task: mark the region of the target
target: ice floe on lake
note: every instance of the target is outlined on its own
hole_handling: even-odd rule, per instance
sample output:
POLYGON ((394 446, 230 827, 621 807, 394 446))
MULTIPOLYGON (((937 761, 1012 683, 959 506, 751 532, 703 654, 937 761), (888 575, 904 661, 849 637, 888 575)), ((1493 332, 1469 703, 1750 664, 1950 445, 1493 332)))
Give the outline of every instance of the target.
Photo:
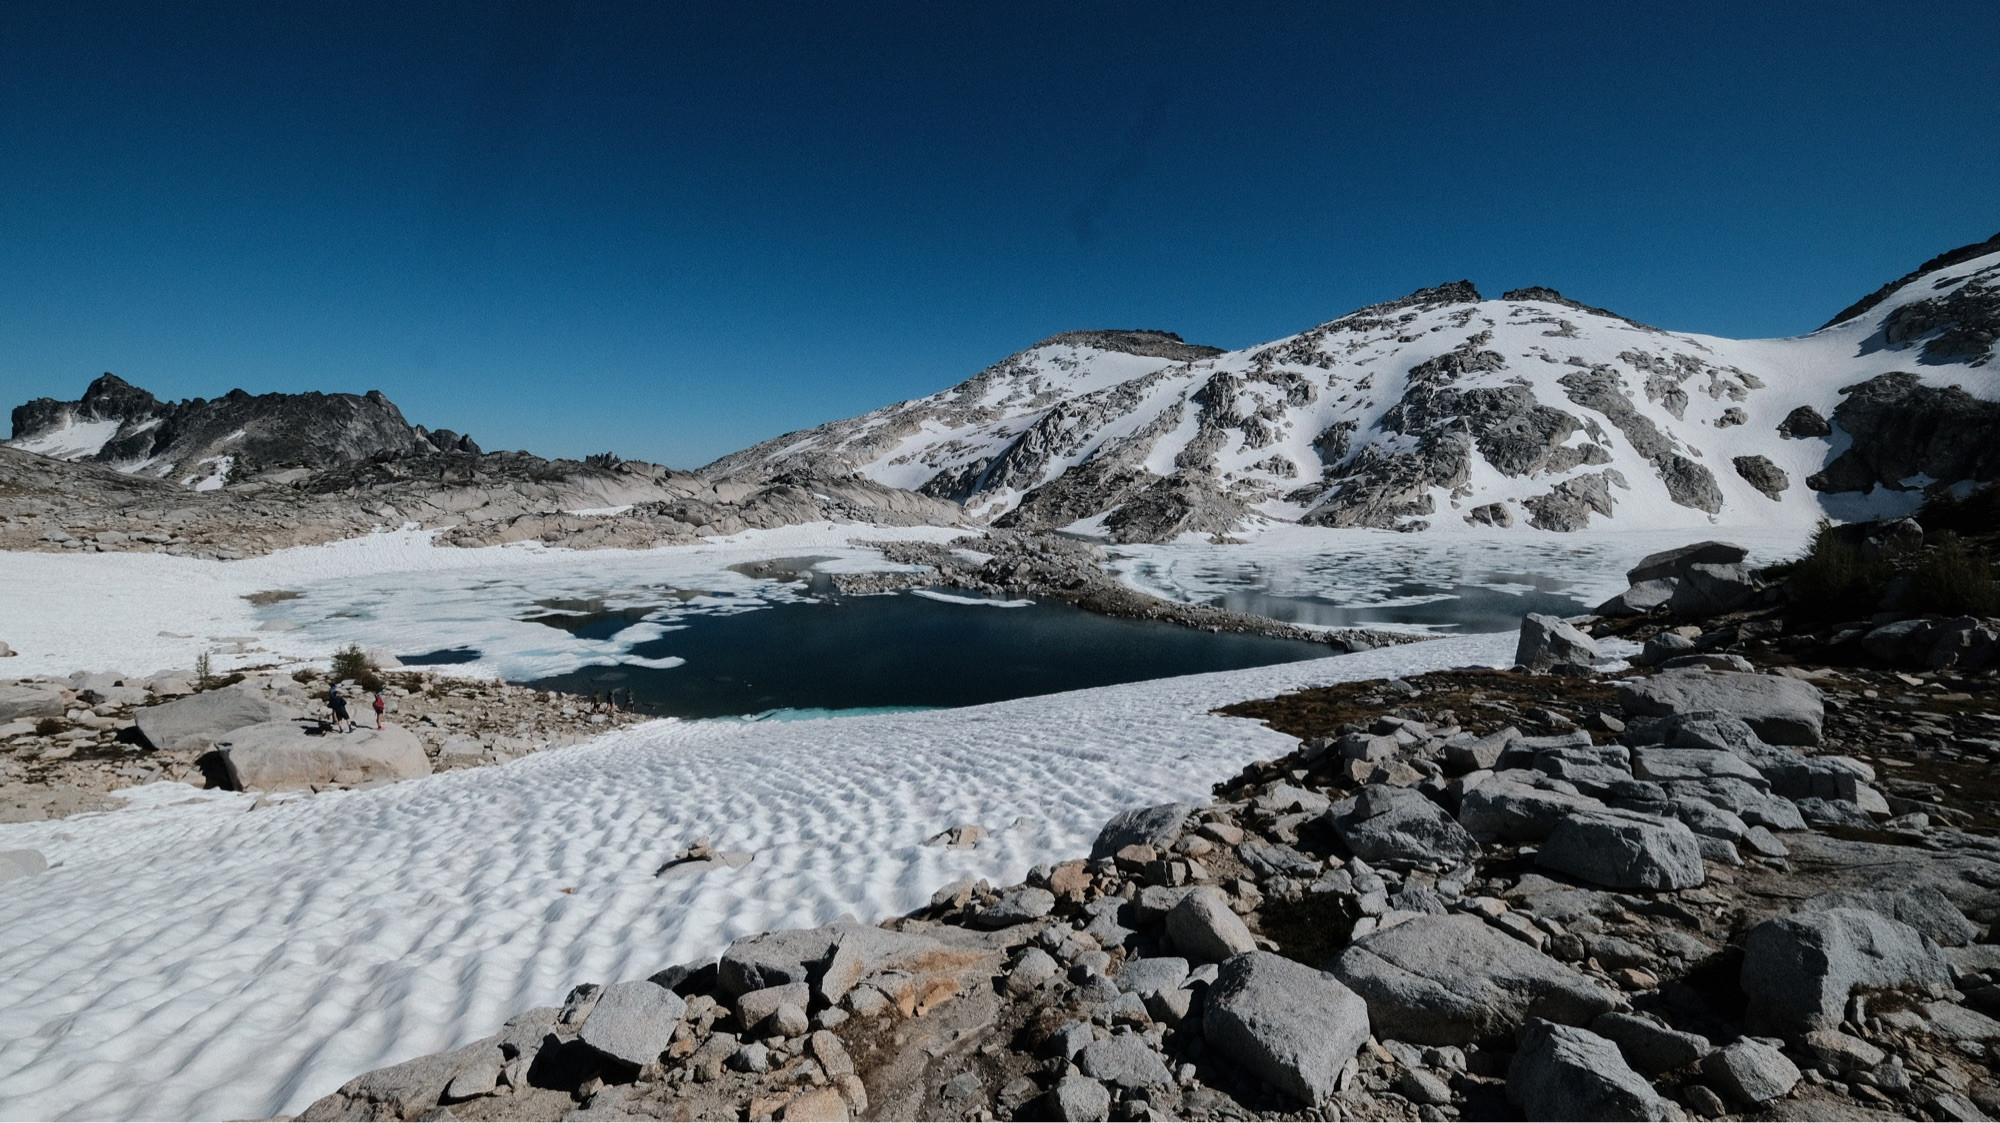
POLYGON ((1511 630, 1524 611, 1584 612, 1626 588, 1625 572, 1645 555, 1707 537, 1735 542, 1749 550, 1751 565, 1768 565, 1802 552, 1809 533, 1796 527, 1717 527, 1699 535, 1685 530, 1558 534, 1531 530, 1404 534, 1391 531, 1317 528, 1272 523, 1251 534, 1248 541, 1214 545, 1191 536, 1173 544, 1111 546, 1111 569, 1132 586, 1169 599, 1216 605, 1302 623, 1347 626, 1363 624, 1432 630, 1511 630))

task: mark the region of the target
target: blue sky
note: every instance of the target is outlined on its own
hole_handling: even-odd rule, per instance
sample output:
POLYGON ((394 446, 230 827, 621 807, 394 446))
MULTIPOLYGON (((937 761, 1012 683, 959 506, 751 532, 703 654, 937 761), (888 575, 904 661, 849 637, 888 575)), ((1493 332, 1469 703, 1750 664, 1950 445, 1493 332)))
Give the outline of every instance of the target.
POLYGON ((1489 293, 1537 283, 1667 328, 1740 336, 1800 333, 1929 256, 2000 230, 1999 5, 1806 5, 618 4, 608 0, 282 4, 10 2, 0 6, 0 403, 76 394, 105 369, 170 398, 266 390, 384 390, 417 422, 469 431, 485 445, 572 456, 605 449, 688 468, 768 436, 939 389, 1057 330, 1153 326, 1228 348, 1271 339, 1421 286, 1467 277, 1489 293))

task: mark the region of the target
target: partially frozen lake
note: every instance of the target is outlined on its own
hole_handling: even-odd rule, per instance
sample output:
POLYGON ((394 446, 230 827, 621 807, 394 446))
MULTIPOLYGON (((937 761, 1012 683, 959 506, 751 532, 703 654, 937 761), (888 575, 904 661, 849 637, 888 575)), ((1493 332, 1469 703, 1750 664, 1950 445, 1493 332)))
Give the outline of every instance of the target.
MULTIPOLYGON (((350 642, 390 651, 409 663, 441 665, 589 696, 616 692, 646 712, 688 718, 801 716, 970 705, 1178 675, 1239 669, 1325 656, 1324 646, 1257 636, 1217 634, 1155 622, 1104 618, 1046 598, 1003 600, 934 588, 859 597, 834 594, 830 574, 898 569, 872 550, 846 543, 791 553, 770 542, 690 550, 576 553, 549 551, 509 563, 351 574, 293 586, 297 596, 259 607, 263 625, 325 649, 350 642)), ((1687 534, 1446 536, 1284 527, 1242 544, 1185 543, 1115 548, 1111 568, 1126 582, 1161 596, 1321 627, 1382 626, 1442 634, 1508 632, 1527 611, 1576 616, 1624 587, 1623 572, 1646 553, 1686 543, 1687 534)), ((1799 533, 1750 531, 1722 532, 1750 549, 1755 562, 1774 561, 1798 549, 1799 533)))
MULTIPOLYGON (((1215 634, 1157 621, 1110 619, 1052 600, 1000 600, 938 589, 855 597, 830 596, 822 578, 812 581, 807 595, 771 603, 763 610, 721 615, 678 615, 674 608, 658 610, 673 630, 631 646, 632 659, 540 679, 531 685, 583 694, 627 691, 642 711, 697 718, 748 715, 787 717, 888 709, 966 706, 1106 685, 1326 657, 1323 645, 1251 635, 1215 634)), ((612 637, 634 626, 624 615, 597 611, 546 614, 539 621, 584 636, 612 637)))

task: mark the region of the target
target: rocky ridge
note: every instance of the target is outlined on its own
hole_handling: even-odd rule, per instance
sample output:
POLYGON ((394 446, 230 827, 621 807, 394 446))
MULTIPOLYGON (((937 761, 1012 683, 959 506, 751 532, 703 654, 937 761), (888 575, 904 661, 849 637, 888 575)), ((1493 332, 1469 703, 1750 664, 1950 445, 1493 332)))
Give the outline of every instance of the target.
POLYGON ((396 406, 377 390, 360 395, 319 393, 251 395, 238 388, 215 400, 191 399, 170 404, 108 372, 92 382, 78 402, 39 398, 12 410, 12 445, 59 458, 90 461, 204 490, 226 485, 228 481, 276 473, 301 473, 386 456, 424 456, 445 452, 480 453, 472 438, 446 430, 431 431, 409 424, 396 406))
MULTIPOLYGON (((1915 673, 1816 663, 1825 635, 1790 623, 1779 600, 1528 625, 1516 671, 1466 670, 1335 686, 1229 708, 1301 738, 1298 750, 1219 785, 1212 804, 1136 808, 1107 823, 1090 855, 1038 868, 1016 886, 956 883, 911 917, 745 937, 713 961, 669 967, 648 980, 578 986, 564 1005, 522 1013, 493 1038, 356 1078, 301 1118, 958 1118, 977 1119, 1984 1118, 2000 1109, 2000 944, 2000 744, 1994 668, 1971 659, 1915 673), (1596 642, 1609 634, 1646 641, 1641 673, 1596 671, 1596 642)), ((1729 548, 1708 543, 1646 559, 1632 580, 1687 582, 1729 548)), ((977 846, 982 832, 970 823, 936 842, 977 846)))
POLYGON ((146 551, 228 560, 411 525, 439 532, 439 544, 473 547, 528 541, 575 548, 633 548, 696 543, 709 536, 812 522, 953 526, 963 522, 963 512, 951 504, 861 480, 792 474, 752 484, 710 481, 655 465, 603 456, 583 461, 550 461, 524 453, 441 452, 417 456, 384 455, 322 469, 286 469, 203 492, 87 461, 67 461, 0 445, 0 550, 146 551))

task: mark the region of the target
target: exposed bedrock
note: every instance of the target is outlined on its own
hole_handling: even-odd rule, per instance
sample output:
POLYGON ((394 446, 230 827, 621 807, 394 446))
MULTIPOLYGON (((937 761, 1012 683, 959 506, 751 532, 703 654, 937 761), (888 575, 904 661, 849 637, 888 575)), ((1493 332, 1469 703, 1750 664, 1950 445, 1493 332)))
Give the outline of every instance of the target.
POLYGON ((1625 490, 1630 490, 1622 474, 1614 468, 1583 474, 1557 484, 1549 493, 1524 500, 1522 504, 1531 514, 1529 524, 1538 529, 1569 532, 1587 528, 1592 513, 1608 517, 1613 514, 1615 504, 1611 489, 1613 485, 1625 490))
POLYGON ((1832 422, 1851 438, 1851 445, 1820 472, 1807 478, 1808 487, 1821 492, 1869 492, 1879 485, 1901 490, 1907 481, 1923 478, 1936 481, 1990 481, 2000 476, 2000 403, 1975 398, 1959 386, 1929 387, 1915 373, 1893 372, 1841 389, 1845 396, 1834 412, 1832 422))
POLYGON ((1980 257, 2000 251, 2000 233, 1986 240, 1957 247, 1927 260, 1915 270, 1892 281, 1843 310, 1822 326, 1822 330, 1853 319, 1868 312, 1906 285, 1936 271, 1980 257))
POLYGON ((1746 455, 1733 458, 1732 465, 1740 477, 1773 500, 1779 499, 1784 491, 1790 487, 1790 476, 1765 455, 1746 455))
POLYGON ((1713 514, 1721 510, 1722 496, 1711 471, 1679 452, 1673 439, 1634 407, 1624 391, 1623 381, 1611 367, 1601 364, 1586 371, 1573 371, 1559 379, 1573 403, 1602 413, 1620 430, 1634 450, 1651 462, 1674 503, 1713 514))
POLYGON ((1995 342, 2000 340, 2000 269, 1986 269, 1949 293, 1905 304, 1891 312, 1884 323, 1884 340, 1893 347, 1921 340, 1920 362, 1942 364, 1969 360, 1974 367, 1988 362, 1995 342))

